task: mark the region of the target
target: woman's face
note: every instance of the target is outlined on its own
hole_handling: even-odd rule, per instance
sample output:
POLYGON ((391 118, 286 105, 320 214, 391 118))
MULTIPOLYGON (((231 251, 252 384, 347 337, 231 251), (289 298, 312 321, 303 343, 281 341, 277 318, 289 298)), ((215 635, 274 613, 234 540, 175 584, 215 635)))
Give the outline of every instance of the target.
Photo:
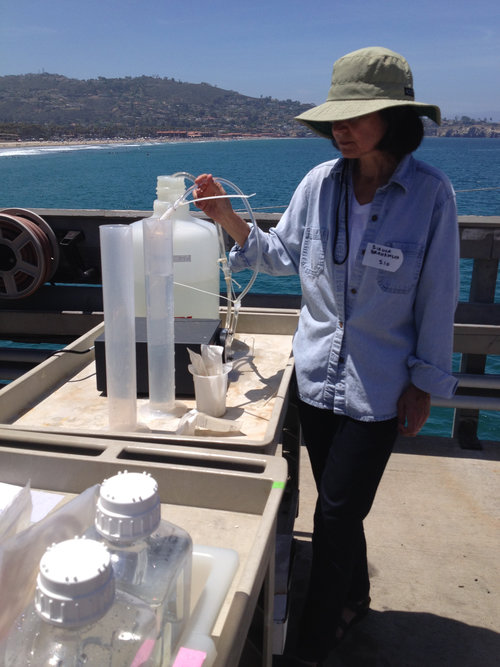
POLYGON ((348 158, 357 159, 365 157, 375 152, 376 148, 386 132, 387 125, 378 112, 372 113, 342 121, 336 121, 332 123, 332 134, 339 149, 342 153, 343 157, 348 158))

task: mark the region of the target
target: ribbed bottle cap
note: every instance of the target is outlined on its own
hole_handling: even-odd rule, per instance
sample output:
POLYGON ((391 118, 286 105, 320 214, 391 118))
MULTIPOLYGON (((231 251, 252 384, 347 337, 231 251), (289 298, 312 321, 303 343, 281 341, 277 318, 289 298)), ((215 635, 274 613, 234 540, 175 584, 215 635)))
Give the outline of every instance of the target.
POLYGON ((173 205, 177 200, 177 199, 183 195, 186 189, 184 179, 182 176, 169 176, 163 175, 157 177, 157 198, 161 201, 167 202, 173 205))
POLYGON ((75 538, 54 545, 47 550, 41 560, 35 595, 35 607, 37 612, 44 620, 57 625, 70 628, 89 624, 98 620, 107 612, 113 603, 115 594, 115 584, 110 554, 102 543, 84 538, 75 538))
POLYGON ((161 506, 157 482, 147 473, 136 473, 124 471, 104 481, 101 486, 96 508, 95 525, 98 532, 108 540, 118 542, 131 542, 148 536, 156 530, 160 523, 161 517, 161 506))

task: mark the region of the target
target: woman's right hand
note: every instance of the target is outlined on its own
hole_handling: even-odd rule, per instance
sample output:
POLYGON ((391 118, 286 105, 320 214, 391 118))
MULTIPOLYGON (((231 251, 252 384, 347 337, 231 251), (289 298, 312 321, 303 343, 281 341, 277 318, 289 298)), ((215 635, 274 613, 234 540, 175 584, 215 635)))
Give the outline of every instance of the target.
POLYGON ((202 174, 195 179, 195 183, 197 187, 193 192, 194 203, 199 208, 210 218, 220 224, 230 236, 242 247, 244 245, 249 234, 249 228, 245 221, 237 214, 233 210, 230 199, 226 198, 218 199, 211 199, 204 201, 196 201, 203 197, 219 196, 226 194, 224 188, 217 182, 213 178, 211 174, 202 174))
POLYGON ((209 217, 214 220, 223 224, 224 219, 230 216, 233 212, 232 206, 229 199, 214 199, 198 202, 197 199, 207 197, 225 195, 226 193, 223 187, 218 182, 214 180, 212 174, 201 174, 194 180, 197 187, 193 192, 194 203, 200 209, 209 217))

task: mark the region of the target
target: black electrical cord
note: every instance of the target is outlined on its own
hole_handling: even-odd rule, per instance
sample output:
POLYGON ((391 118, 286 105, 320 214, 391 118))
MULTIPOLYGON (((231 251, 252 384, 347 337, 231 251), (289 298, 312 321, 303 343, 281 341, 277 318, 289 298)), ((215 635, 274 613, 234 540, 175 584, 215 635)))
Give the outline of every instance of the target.
POLYGON ((95 346, 91 346, 91 347, 84 350, 61 349, 54 351, 51 356, 62 353, 69 354, 86 354, 94 350, 95 346))

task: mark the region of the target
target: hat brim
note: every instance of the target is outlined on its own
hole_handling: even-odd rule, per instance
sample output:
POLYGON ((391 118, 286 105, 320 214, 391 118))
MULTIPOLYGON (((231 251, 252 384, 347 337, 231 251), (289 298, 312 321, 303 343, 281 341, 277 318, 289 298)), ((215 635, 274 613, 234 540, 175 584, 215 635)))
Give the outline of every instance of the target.
POLYGON ((328 138, 332 138, 331 126, 333 122, 357 117, 392 107, 407 106, 414 108, 417 113, 428 117, 438 124, 441 124, 441 114, 438 106, 404 100, 374 99, 368 100, 354 99, 352 100, 342 100, 328 101, 304 112, 294 119, 300 123, 308 127, 321 136, 328 138))

